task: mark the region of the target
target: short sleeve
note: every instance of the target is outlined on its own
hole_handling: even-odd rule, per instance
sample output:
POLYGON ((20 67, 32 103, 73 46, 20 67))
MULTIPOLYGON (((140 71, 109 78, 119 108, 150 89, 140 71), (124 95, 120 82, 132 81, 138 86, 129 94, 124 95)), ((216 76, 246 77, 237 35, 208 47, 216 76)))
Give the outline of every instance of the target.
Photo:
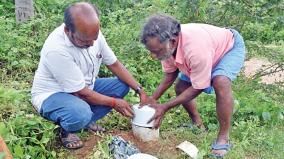
POLYGON ((175 66, 175 61, 173 57, 171 57, 165 60, 161 61, 163 71, 166 73, 170 73, 174 72, 178 69, 176 65, 175 66))
POLYGON ((67 53, 63 51, 62 52, 58 51, 54 52, 49 52, 45 55, 46 57, 44 63, 44 64, 48 69, 59 84, 65 92, 69 93, 76 92, 84 88, 85 86, 85 82, 83 74, 73 59, 72 56, 67 53))
POLYGON ((112 50, 108 45, 105 39, 105 38, 101 32, 101 30, 99 34, 100 38, 99 40, 100 45, 100 49, 102 56, 102 63, 107 65, 111 65, 115 63, 117 60, 117 58, 112 50))

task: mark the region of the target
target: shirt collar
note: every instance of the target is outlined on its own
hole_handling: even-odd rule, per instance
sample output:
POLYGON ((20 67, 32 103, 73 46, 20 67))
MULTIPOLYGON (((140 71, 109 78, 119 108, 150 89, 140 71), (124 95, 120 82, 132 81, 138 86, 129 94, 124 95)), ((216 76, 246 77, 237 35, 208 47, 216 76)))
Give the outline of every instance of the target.
POLYGON ((62 30, 64 37, 65 44, 70 47, 72 47, 73 46, 74 48, 74 44, 70 41, 67 35, 64 30, 65 25, 63 22, 62 26, 62 30))
POLYGON ((70 47, 74 46, 74 45, 69 39, 65 32, 63 32, 64 36, 65 44, 70 47))

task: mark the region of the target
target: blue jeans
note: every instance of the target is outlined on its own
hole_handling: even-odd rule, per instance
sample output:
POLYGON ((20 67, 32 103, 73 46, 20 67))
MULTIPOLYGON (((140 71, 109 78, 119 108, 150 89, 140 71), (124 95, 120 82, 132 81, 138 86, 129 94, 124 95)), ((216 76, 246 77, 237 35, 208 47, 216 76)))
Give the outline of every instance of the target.
MULTIPOLYGON (((70 132, 75 132, 82 129, 86 128, 91 122, 95 122, 103 117, 111 111, 111 106, 95 105, 90 105, 85 101, 74 95, 67 93, 59 92, 52 95, 45 100, 42 105, 40 112, 41 116, 60 125, 65 131, 70 132)), ((100 78, 95 81, 93 90, 104 95, 117 98, 123 98, 129 91, 129 86, 120 80, 116 78, 100 78)))
MULTIPOLYGON (((224 55, 220 61, 212 70, 211 76, 211 80, 215 77, 220 75, 228 77, 232 82, 235 78, 236 80, 237 75, 240 71, 244 63, 245 57, 245 46, 244 41, 242 37, 236 30, 232 29, 230 29, 231 31, 234 35, 234 44, 232 48, 224 55)), ((185 81, 189 83, 191 83, 190 78, 185 75, 186 74, 180 73, 179 74, 179 79, 185 81)), ((210 87, 204 89, 203 92, 210 94, 214 93, 214 89, 211 85, 210 87)))

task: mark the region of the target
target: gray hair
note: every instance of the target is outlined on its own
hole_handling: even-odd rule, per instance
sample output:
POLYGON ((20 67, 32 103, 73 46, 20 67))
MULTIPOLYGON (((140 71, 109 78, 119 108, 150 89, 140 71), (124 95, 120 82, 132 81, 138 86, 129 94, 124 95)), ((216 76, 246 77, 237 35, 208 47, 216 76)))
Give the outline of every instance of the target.
POLYGON ((171 39, 179 35, 179 33, 181 30, 180 24, 178 21, 168 15, 158 14, 150 17, 145 24, 142 30, 140 40, 144 45, 147 43, 147 39, 150 37, 158 37, 159 41, 162 43, 171 39))

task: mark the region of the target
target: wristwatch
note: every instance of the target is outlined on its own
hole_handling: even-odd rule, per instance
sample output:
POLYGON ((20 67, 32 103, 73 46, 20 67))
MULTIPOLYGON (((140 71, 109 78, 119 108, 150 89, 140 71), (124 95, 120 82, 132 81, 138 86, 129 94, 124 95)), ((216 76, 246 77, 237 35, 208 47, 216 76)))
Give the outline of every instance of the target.
POLYGON ((135 93, 140 95, 142 88, 141 86, 137 86, 136 90, 135 88, 135 93))

